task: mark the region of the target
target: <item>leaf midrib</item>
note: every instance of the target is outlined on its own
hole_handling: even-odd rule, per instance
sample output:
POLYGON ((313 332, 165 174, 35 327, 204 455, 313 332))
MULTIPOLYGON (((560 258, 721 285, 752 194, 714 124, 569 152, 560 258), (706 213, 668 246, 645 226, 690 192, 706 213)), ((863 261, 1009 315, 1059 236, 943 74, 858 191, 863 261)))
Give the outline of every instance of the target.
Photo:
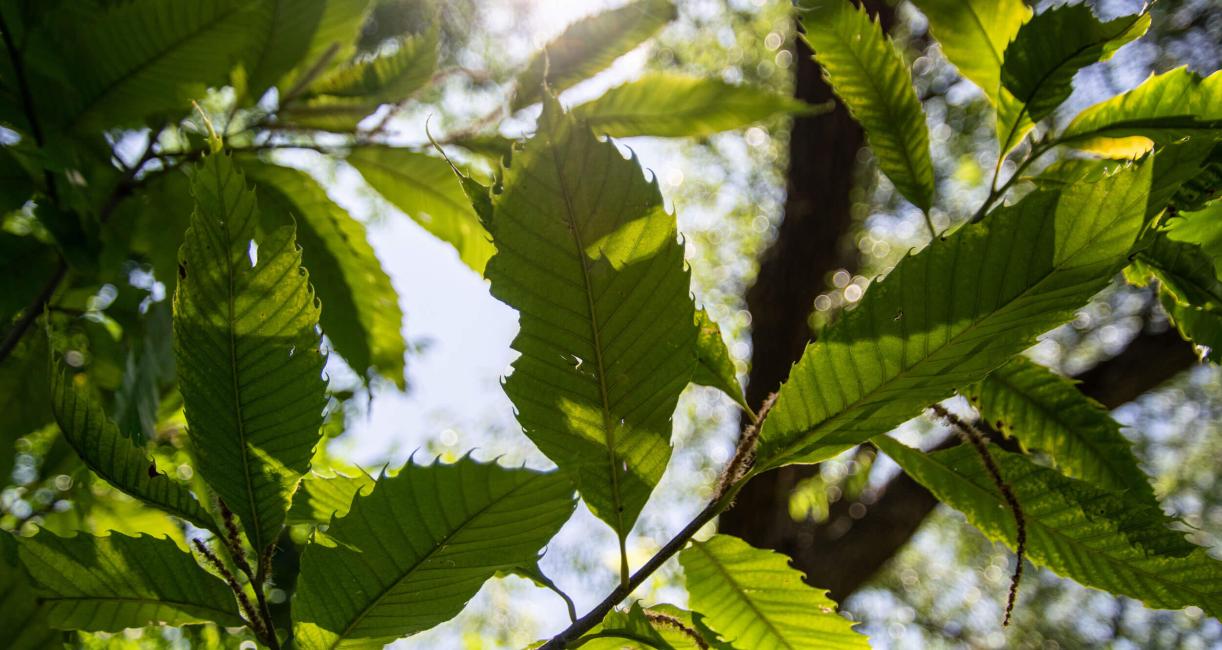
MULTIPOLYGON (((241 449, 243 480, 246 490, 254 539, 250 540, 256 552, 261 555, 263 551, 263 530, 250 466, 249 447, 242 401, 238 362, 235 304, 236 286, 236 277, 231 250, 224 251, 228 288, 227 302, 228 330, 231 376, 234 398, 235 423, 241 449)), ((225 205, 221 174, 213 174, 218 198, 224 211, 228 214, 232 209, 225 205)), ((230 219, 222 219, 220 225, 224 233, 225 243, 231 245, 230 219)), ((234 208, 241 203, 242 197, 235 197, 234 208)), ((231 179, 233 175, 231 170, 227 177, 231 179)))
MULTIPOLYGON (((580 263, 590 319, 590 325, 602 410, 604 435, 608 458, 611 483, 611 493, 616 523, 615 529, 620 541, 622 555, 623 543, 628 531, 624 530, 623 503, 619 482, 619 463, 615 448, 616 444, 611 412, 600 331, 589 267, 572 197, 565 181, 566 176, 557 154, 559 148, 549 131, 545 136, 548 144, 547 155, 552 161, 557 175, 557 185, 564 202, 566 222, 576 248, 576 255, 580 263)), ((626 571, 626 558, 622 567, 626 571)))

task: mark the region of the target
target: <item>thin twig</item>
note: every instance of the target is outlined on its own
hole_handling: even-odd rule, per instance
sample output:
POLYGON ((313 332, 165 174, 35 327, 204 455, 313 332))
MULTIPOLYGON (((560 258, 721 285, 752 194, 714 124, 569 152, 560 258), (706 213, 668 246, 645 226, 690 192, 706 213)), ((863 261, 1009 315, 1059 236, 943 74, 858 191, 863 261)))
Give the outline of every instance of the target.
POLYGON ((760 418, 745 429, 741 435, 735 457, 727 468, 711 501, 682 529, 625 581, 621 582, 607 597, 591 610, 542 646, 541 650, 562 650, 569 647, 601 622, 612 609, 626 598, 668 560, 682 549, 696 533, 730 506, 738 492, 745 483, 758 434, 775 400, 775 395, 771 395, 760 409, 760 418), (726 476, 739 476, 727 483, 726 476), (739 461, 734 470, 735 460, 739 461))
POLYGON ((1016 523, 1016 566, 1011 583, 1002 627, 1009 626, 1015 604, 1022 575, 1026 541, 1026 532, 1025 519, 1019 502, 1011 487, 1004 479, 998 466, 989 451, 985 439, 985 435, 973 424, 967 423, 938 404, 929 407, 938 416, 951 424, 964 442, 973 446, 983 463, 988 473, 1012 512, 1016 523))

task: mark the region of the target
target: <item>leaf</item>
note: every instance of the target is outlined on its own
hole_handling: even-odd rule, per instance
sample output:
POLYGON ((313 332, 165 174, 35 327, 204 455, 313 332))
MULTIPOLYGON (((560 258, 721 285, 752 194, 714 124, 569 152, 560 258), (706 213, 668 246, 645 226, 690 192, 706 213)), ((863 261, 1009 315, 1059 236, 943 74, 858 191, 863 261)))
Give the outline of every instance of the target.
POLYGON ((361 375, 371 368, 403 389, 406 344, 401 333, 403 318, 397 294, 368 241, 364 226, 331 200, 322 186, 304 171, 243 158, 241 166, 260 192, 264 215, 275 215, 274 225, 297 224, 297 243, 302 247, 302 262, 311 272, 312 284, 323 306, 319 322, 330 341, 353 369, 361 375))
POLYGON ((1198 245, 1213 261, 1216 270, 1222 267, 1222 228, 1217 227, 1222 221, 1222 200, 1208 204, 1201 210, 1181 212, 1167 222, 1167 234, 1171 239, 1198 245))
POLYGON ((404 101, 430 82, 435 71, 438 57, 438 31, 436 27, 420 35, 400 39, 396 50, 353 63, 338 69, 309 86, 299 98, 285 104, 278 113, 278 119, 290 124, 326 130, 345 132, 354 130, 359 122, 376 111, 379 105, 404 101))
POLYGON ((1162 288, 1170 293, 1178 303, 1222 312, 1222 283, 1219 279, 1212 260, 1198 245, 1174 240, 1163 233, 1157 233, 1150 238, 1149 244, 1138 254, 1137 259, 1153 273, 1160 281, 1162 288))
POLYGON ((678 556, 684 570, 692 609, 704 615, 703 623, 736 647, 758 650, 783 649, 846 648, 868 648, 867 638, 851 630, 852 622, 835 613, 836 603, 829 598, 824 590, 814 588, 804 583, 802 573, 790 567, 788 558, 772 551, 754 548, 738 538, 727 535, 716 535, 703 542, 694 542, 678 556))
MULTIPOLYGON (((1187 542, 1182 534, 1167 527, 1170 520, 1154 505, 1126 494, 1106 491, 1037 465, 1022 456, 990 447, 990 452, 1021 505, 1027 534, 1026 556, 1036 564, 1087 586, 1138 599, 1151 608, 1176 609, 1195 604, 1216 618, 1222 610, 1222 563, 1210 558, 1204 549, 1187 542)), ((927 454, 907 447, 884 435, 874 439, 876 445, 943 502, 960 511, 990 539, 1015 546, 1015 521, 975 450, 964 446, 927 454)))
POLYGON ((371 187, 433 235, 453 246, 465 264, 481 274, 495 250, 486 231, 480 222, 450 165, 442 159, 397 148, 372 146, 354 148, 346 160, 357 169, 371 187))
MULTIPOLYGON (((1222 180, 1222 146, 1201 138, 1193 138, 1162 146, 1156 151, 1146 218, 1151 221, 1166 209, 1177 213, 1183 210, 1192 210, 1196 204, 1204 202, 1210 192, 1210 173, 1216 174, 1222 180)), ((1222 183, 1218 183, 1221 192, 1222 183)))
POLYGON ((17 538, 19 559, 35 582, 51 625, 56 628, 111 632, 160 624, 173 626, 209 622, 231 627, 243 625, 233 594, 221 580, 205 571, 170 539, 147 536, 129 537, 116 533, 100 537, 81 534, 74 537, 61 537, 41 529, 34 537, 17 538))
POLYGON ((123 435, 108 417, 102 407, 89 393, 90 389, 84 374, 76 375, 63 361, 55 360, 52 377, 52 410, 65 439, 89 469, 126 494, 186 520, 199 527, 215 531, 219 530, 212 518, 185 486, 160 473, 145 451, 123 435))
POLYGON ((737 370, 723 339, 719 326, 711 318, 704 309, 696 309, 695 323, 698 329, 696 348, 696 364, 692 379, 693 383, 718 389, 728 396, 747 412, 751 414, 751 410, 745 399, 744 392, 737 376, 737 370))
POLYGON ((1037 449, 1047 454, 1054 465, 1067 475, 1085 481, 1105 490, 1126 491, 1136 498, 1156 503, 1153 490, 1133 454, 1130 442, 1121 434, 1119 425, 1104 407, 1080 392, 1073 381, 1052 372, 1045 367, 1020 356, 989 374, 983 381, 970 387, 967 392, 985 420, 1004 434, 1016 438, 1025 449, 1037 449))
POLYGON ((0 638, 4 638, 7 650, 41 650, 54 647, 63 634, 50 627, 47 621, 47 605, 40 601, 32 583, 18 559, 16 537, 6 532, 0 532, 0 638))
POLYGON ((317 22, 307 49, 294 69, 281 77, 277 83, 282 104, 295 97, 322 74, 349 60, 357 50, 357 42, 377 0, 325 0, 325 6, 317 22))
POLYGON ((723 131, 740 129, 775 116, 791 113, 810 113, 814 107, 792 98, 761 87, 729 84, 718 79, 697 77, 665 72, 650 72, 638 79, 611 89, 599 97, 573 109, 574 116, 584 121, 597 133, 617 137, 642 136, 675 137, 700 137, 723 131))
POLYGON ((1021 0, 914 0, 914 4, 928 19, 931 33, 938 41, 943 53, 962 75, 977 85, 993 105, 998 105, 1001 93, 1006 92, 1001 85, 1001 70, 1006 46, 1014 39, 1020 28, 1031 16, 1031 9, 1021 0))
POLYGON ((317 441, 326 399, 317 327, 319 310, 290 227, 279 228, 256 241, 256 225, 260 217, 253 190, 247 189, 245 179, 226 156, 218 154, 206 157, 195 171, 192 187, 197 202, 180 254, 179 281, 174 300, 174 332, 180 384, 190 438, 197 457, 197 472, 240 519, 252 546, 261 554, 277 538, 299 477, 307 470, 317 441), (257 243, 257 264, 252 264, 251 243, 257 243))
POLYGON ((257 102, 268 89, 297 66, 310 64, 306 57, 328 5, 340 4, 332 0, 267 0, 272 8, 260 16, 264 21, 259 26, 262 31, 245 71, 248 93, 247 100, 257 102))
POLYGON ((695 366, 696 331, 689 276, 677 238, 675 217, 666 212, 656 182, 646 181, 636 159, 625 159, 613 142, 600 141, 563 111, 553 98, 546 99, 536 135, 504 170, 503 191, 491 197, 491 213, 486 220, 497 249, 487 269, 492 295, 519 311, 520 329, 512 347, 521 353, 504 385, 526 433, 547 457, 573 476, 587 505, 624 538, 659 479, 670 456, 671 416, 695 366))
POLYGON ((288 513, 288 524, 330 524, 333 517, 343 518, 349 511, 354 498, 359 494, 367 494, 376 481, 365 473, 358 473, 354 476, 337 473, 326 475, 313 472, 304 476, 293 496, 291 508, 288 513))
POLYGON ((62 121, 80 132, 138 123, 144 118, 163 113, 186 114, 193 99, 202 99, 208 87, 224 83, 233 64, 251 54, 272 9, 268 0, 200 0, 188 3, 159 0, 133 0, 122 3, 67 2, 42 34, 32 38, 35 50, 30 64, 37 67, 40 61, 50 69, 42 71, 52 77, 66 74, 73 93, 40 102, 39 112, 63 117, 62 121))
POLYGON ((1151 165, 1149 161, 1121 168, 1094 182, 1082 181, 1058 190, 1036 190, 1014 205, 997 209, 981 223, 968 225, 900 262, 885 280, 873 283, 858 306, 827 328, 806 351, 782 387, 775 407, 762 427, 755 473, 792 462, 814 462, 894 428, 931 404, 950 396, 956 388, 971 384, 1035 342, 1037 336, 1068 320, 1124 266, 1143 222, 1151 165))
POLYGON ((324 95, 380 102, 399 102, 430 82, 437 66, 439 38, 439 30, 435 26, 422 34, 399 39, 393 51, 362 60, 335 71, 310 86, 306 95, 324 95))
POLYGON ((820 4, 803 14, 804 38, 809 43, 833 90, 864 129, 870 146, 878 159, 880 167, 904 197, 927 213, 935 190, 928 132, 923 111, 912 85, 912 77, 900 51, 883 32, 877 18, 872 20, 863 8, 856 8, 846 0, 834 0, 820 4))
POLYGON ((1192 306, 1179 304, 1167 294, 1163 294, 1161 303, 1185 341, 1207 348, 1204 358, 1215 364, 1222 364, 1222 310, 1197 308, 1192 306))
MULTIPOLYGON (((1197 169, 1197 173, 1183 182, 1169 201, 1168 206, 1175 209, 1178 213, 1199 212, 1222 197, 1222 142, 1218 142, 1212 148, 1197 169)), ((1222 242, 1222 229, 1214 229, 1215 239, 1222 242)))
POLYGON ((660 650, 676 650, 651 623, 637 600, 631 604, 627 610, 613 610, 607 614, 601 625, 582 638, 584 642, 580 646, 589 650, 619 650, 641 648, 660 650))
POLYGON ((542 100, 545 69, 547 74, 546 82, 551 91, 557 93, 599 72, 649 38, 678 14, 670 0, 636 0, 620 7, 581 19, 568 26, 565 31, 546 45, 517 77, 515 95, 511 103, 511 110, 515 111, 542 100))
POLYGON ((1058 141, 1094 151, 1114 139, 1138 136, 1159 144, 1167 144, 1186 137, 1200 137, 1215 140, 1222 138, 1222 72, 1215 72, 1204 79, 1184 66, 1152 76, 1135 89, 1096 104, 1079 113, 1059 137, 1058 141))
POLYGON ((1003 101, 998 107, 998 136, 1003 156, 1021 140, 1032 125, 1047 116, 1071 94, 1073 76, 1083 67, 1107 59, 1123 45, 1141 36, 1149 28, 1150 18, 1146 13, 1100 22, 1086 5, 1061 5, 1040 13, 1023 25, 1005 50, 1001 78, 1004 88, 1012 94, 1011 101, 1003 101))
POLYGON ((370 494, 357 497, 348 515, 333 522, 326 534, 331 546, 317 540, 305 549, 292 610, 296 644, 304 650, 341 647, 372 648, 399 637, 425 630, 456 615, 487 579, 502 570, 534 561, 540 548, 549 541, 574 510, 572 486, 562 474, 503 468, 465 458, 452 465, 406 466, 398 475, 381 477, 370 494))

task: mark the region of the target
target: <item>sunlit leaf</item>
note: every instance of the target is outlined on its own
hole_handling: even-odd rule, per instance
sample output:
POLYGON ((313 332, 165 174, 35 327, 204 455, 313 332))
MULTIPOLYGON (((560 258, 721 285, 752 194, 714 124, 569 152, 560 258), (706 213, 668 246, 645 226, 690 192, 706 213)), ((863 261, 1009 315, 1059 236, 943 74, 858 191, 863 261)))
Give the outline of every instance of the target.
POLYGON ((999 103, 999 93, 1006 92, 1001 85, 1001 70, 1006 46, 1014 39, 1019 29, 1031 16, 1031 9, 1021 0, 914 0, 914 4, 928 18, 931 34, 937 39, 943 53, 962 75, 976 84, 994 106, 999 103))
POLYGON ((404 359, 406 344, 401 333, 403 317, 397 294, 368 241, 364 226, 331 200, 322 186, 305 172, 244 158, 240 164, 258 189, 264 216, 274 215, 274 227, 294 223, 297 227, 297 242, 302 248, 302 261, 311 274, 312 284, 323 306, 319 322, 331 342, 353 369, 362 374, 371 368, 404 389, 404 359))
POLYGON ((354 149, 347 157, 347 162, 357 169, 369 184, 393 205, 405 213, 430 233, 454 247, 462 261, 481 275, 495 249, 449 164, 443 159, 406 150, 387 147, 366 146, 354 149))
POLYGON ((1165 73, 1152 76, 1135 89, 1096 104, 1078 114, 1058 139, 1096 152, 1114 139, 1138 136, 1159 144, 1165 144, 1187 137, 1201 137, 1213 140, 1222 139, 1222 72, 1216 72, 1203 79, 1183 65, 1165 73))
POLYGON ((994 371, 983 381, 967 389, 967 394, 988 423, 1001 432, 1018 440, 1023 447, 1044 452, 1055 466, 1069 476, 1083 480, 1106 490, 1127 491, 1136 498, 1154 503, 1154 494, 1131 449, 1131 443, 1120 433, 1120 426, 1102 406, 1079 391, 1072 380, 1055 374, 1050 370, 1023 357, 1018 357, 994 371))
MULTIPOLYGON (((1137 599, 1152 608, 1177 609, 1191 605, 1201 607, 1210 617, 1222 613, 1222 564, 1167 526, 1172 522, 1152 503, 1120 493, 1106 491, 1040 466, 1023 457, 990 446, 991 453, 1022 508, 1027 537, 1026 552, 1032 562, 1084 585, 1137 599)), ((975 450, 966 445, 928 455, 882 435, 874 442, 909 474, 945 503, 965 514, 970 522, 992 539, 1015 547, 1016 527, 1014 518, 975 450)))
POLYGON ((611 89, 599 97, 573 109, 573 114, 586 122, 596 133, 618 137, 641 136, 680 137, 707 136, 717 132, 742 128, 777 115, 810 112, 813 107, 765 88, 729 84, 717 79, 696 77, 664 72, 651 72, 636 80, 611 89))
POLYGON ((1047 116, 1071 94, 1073 76, 1083 67, 1109 58, 1119 47, 1143 35, 1151 22, 1148 14, 1121 17, 1107 22, 1100 22, 1085 4, 1056 6, 1039 14, 1023 25, 1005 51, 1001 77, 1003 85, 1013 96, 1000 103, 998 113, 998 135, 1002 154, 1009 152, 1025 135, 1032 125, 1047 116))
POLYGON ((571 484, 562 474, 505 468, 465 458, 452 465, 406 466, 398 475, 380 477, 370 494, 356 497, 349 514, 334 521, 323 538, 305 548, 293 609, 295 644, 304 650, 319 648, 380 648, 388 641, 430 628, 455 616, 484 583, 498 571, 535 560, 537 554, 571 514, 575 504, 571 484))
POLYGON ((598 139, 548 98, 537 133, 504 171, 503 191, 492 194, 488 226, 498 251, 487 267, 492 295, 520 311, 520 331, 512 346, 521 353, 504 385, 526 433, 561 469, 571 472, 591 510, 614 528, 621 539, 628 533, 666 466, 670 453, 671 414, 695 367, 696 326, 688 273, 677 237, 675 217, 665 211, 657 183, 647 181, 636 159, 625 159, 614 143, 598 139))
POLYGON ((692 609, 704 615, 703 622, 735 647, 763 650, 799 648, 869 648, 867 637, 851 630, 852 622, 836 614, 836 604, 824 591, 805 584, 801 572, 790 567, 788 558, 772 551, 754 548, 738 538, 727 535, 716 535, 706 541, 693 543, 678 556, 684 571, 692 609))
POLYGON ((334 516, 341 518, 348 513, 354 498, 360 493, 367 493, 376 481, 366 474, 354 472, 349 475, 344 473, 322 474, 312 472, 304 476, 293 497, 292 504, 288 514, 288 523, 293 524, 329 524, 334 516))
POLYGON ((535 56, 516 80, 516 89, 511 108, 516 110, 541 100, 545 69, 547 86, 554 92, 559 92, 600 71, 650 37, 676 16, 676 9, 670 0, 635 0, 622 6, 578 20, 548 44, 535 56))
POLYGON ((745 398, 743 389, 737 377, 737 371, 724 341, 718 324, 716 324, 702 307, 696 311, 696 322, 698 329, 696 352, 697 362, 692 379, 693 383, 718 389, 731 398, 745 410, 750 411, 745 398))
POLYGON ((122 434, 93 396, 84 375, 76 375, 64 362, 56 360, 54 364, 52 379, 52 409, 65 439, 91 470, 125 493, 203 528, 218 530, 212 518, 185 486, 160 473, 145 451, 122 434))
POLYGON ((57 628, 97 631, 115 631, 161 624, 180 625, 213 621, 226 626, 242 626, 234 596, 221 579, 208 573, 172 541, 148 536, 130 537, 118 533, 99 537, 82 534, 72 537, 61 537, 42 529, 34 537, 17 538, 19 559, 35 582, 50 625, 57 628))
POLYGON ((1067 321, 1124 266, 1143 222, 1152 165, 1148 161, 1111 172, 1092 182, 1079 182, 1059 190, 1036 190, 1014 205, 997 209, 981 223, 968 225, 900 262, 883 280, 873 283, 857 307, 824 330, 793 369, 761 431, 756 472, 791 462, 813 462, 887 431, 962 387, 977 381, 1034 342, 1039 335, 1067 321))
POLYGON ((319 310, 290 225, 255 239, 260 214, 253 191, 225 154, 207 156, 195 171, 192 186, 197 203, 180 254, 179 282, 174 299, 174 334, 181 389, 190 436, 197 460, 196 471, 239 518, 251 544, 260 553, 276 540, 298 480, 308 468, 319 434, 326 399, 318 330, 319 310))
POLYGON ((883 32, 876 17, 873 21, 863 8, 857 8, 847 0, 828 0, 803 13, 804 38, 811 46, 833 89, 865 131, 871 149, 879 161, 879 166, 904 197, 923 210, 929 210, 934 192, 934 180, 928 133, 923 110, 914 90, 910 71, 897 47, 883 32))

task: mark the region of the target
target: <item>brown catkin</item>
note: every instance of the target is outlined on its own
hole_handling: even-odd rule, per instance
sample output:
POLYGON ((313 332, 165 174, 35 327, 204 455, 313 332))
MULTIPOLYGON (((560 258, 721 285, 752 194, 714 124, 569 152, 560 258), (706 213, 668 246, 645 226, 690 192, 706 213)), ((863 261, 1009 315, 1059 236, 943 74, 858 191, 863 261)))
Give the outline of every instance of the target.
POLYGON ((1000 470, 988 449, 985 439, 986 435, 974 425, 964 421, 937 403, 930 408, 935 414, 952 425, 961 439, 975 449, 991 478, 1012 512, 1016 523, 1016 566, 1011 582, 1003 623, 1003 627, 1009 625, 1018 594, 1018 590, 1022 575, 1026 541, 1026 532, 1025 519, 1019 502, 1011 487, 1003 478, 1000 470))

